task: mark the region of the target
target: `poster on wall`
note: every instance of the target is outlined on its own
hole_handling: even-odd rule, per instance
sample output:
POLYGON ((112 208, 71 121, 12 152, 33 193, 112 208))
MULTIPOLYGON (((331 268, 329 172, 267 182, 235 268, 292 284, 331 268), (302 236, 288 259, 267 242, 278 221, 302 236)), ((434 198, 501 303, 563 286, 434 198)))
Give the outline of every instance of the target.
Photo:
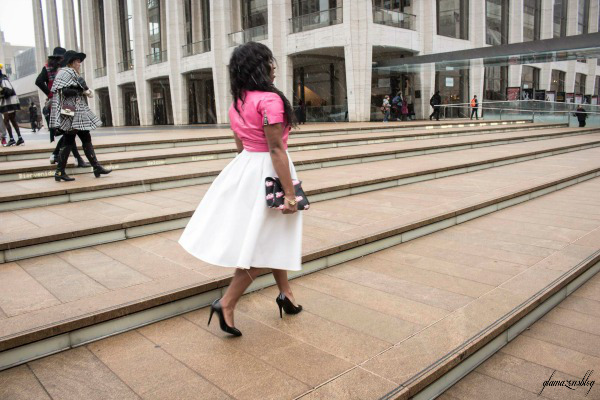
POLYGON ((535 100, 544 101, 546 100, 546 91, 544 90, 536 90, 534 94, 535 98, 535 100))
POLYGON ((574 93, 566 93, 565 96, 565 101, 568 103, 573 103, 574 101, 574 93))
POLYGON ((524 100, 533 100, 534 98, 534 96, 533 89, 530 89, 524 88, 521 93, 521 99, 524 100))
POLYGON ((381 88, 390 88, 391 84, 391 79, 389 78, 379 78, 378 81, 378 87, 381 88))
POLYGON ((445 86, 448 87, 454 87, 454 78, 452 77, 446 77, 445 82, 445 86))
POLYGON ((520 87, 507 87, 506 92, 507 92, 506 95, 508 101, 512 101, 519 100, 520 98, 520 87))
POLYGON ((583 102, 583 96, 580 94, 576 94, 575 97, 575 103, 578 104, 582 104, 583 102))
POLYGON ((556 93, 553 91, 546 91, 546 99, 544 100, 551 102, 555 102, 556 100, 556 93))
POLYGON ((556 97, 556 101, 559 102, 565 102, 566 100, 566 93, 564 92, 557 92, 556 97))

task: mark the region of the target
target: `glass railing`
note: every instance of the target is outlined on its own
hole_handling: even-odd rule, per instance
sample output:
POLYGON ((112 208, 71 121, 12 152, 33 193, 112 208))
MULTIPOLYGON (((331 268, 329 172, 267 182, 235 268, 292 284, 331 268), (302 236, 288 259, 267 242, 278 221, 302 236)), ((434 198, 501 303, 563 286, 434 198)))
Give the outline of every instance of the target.
POLYGON ((342 122, 347 120, 347 105, 341 105, 337 106, 333 105, 334 106, 309 106, 305 107, 305 116, 307 122, 342 122))
POLYGON ((127 71, 133 69, 134 64, 133 63, 133 52, 134 51, 130 50, 124 53, 123 61, 118 63, 118 68, 119 72, 122 72, 127 71))
POLYGON ((261 25, 263 26, 258 26, 241 31, 230 33, 228 36, 229 42, 229 46, 232 47, 241 45, 250 41, 258 41, 267 39, 268 35, 268 25, 261 25))
POLYGON ((94 77, 97 78, 103 77, 107 75, 107 68, 105 67, 101 67, 94 70, 94 77))
MULTIPOLYGON (((483 102, 478 109, 479 118, 486 120, 502 121, 519 120, 529 120, 536 123, 558 123, 567 124, 571 127, 579 127, 579 117, 586 115, 586 126, 600 127, 600 113, 599 106, 587 104, 583 105, 583 111, 577 111, 579 104, 569 103, 560 103, 541 101, 524 100, 523 101, 483 102)), ((442 117, 446 116, 450 113, 460 109, 462 115, 467 116, 470 109, 467 104, 461 104, 451 105, 441 105, 441 113, 442 117)))
POLYGON ((291 30, 292 33, 296 33, 320 28, 333 25, 340 24, 343 22, 343 11, 342 7, 339 7, 311 13, 290 18, 291 30))
POLYGON ((373 6, 373 22, 379 24, 400 28, 412 30, 416 30, 416 16, 412 14, 388 10, 373 6))
POLYGON ((185 57, 203 53, 211 51, 211 38, 196 42, 183 45, 183 56, 185 57))
POLYGON ((165 49, 165 51, 148 54, 146 57, 147 65, 151 65, 161 63, 167 61, 167 52, 165 49))

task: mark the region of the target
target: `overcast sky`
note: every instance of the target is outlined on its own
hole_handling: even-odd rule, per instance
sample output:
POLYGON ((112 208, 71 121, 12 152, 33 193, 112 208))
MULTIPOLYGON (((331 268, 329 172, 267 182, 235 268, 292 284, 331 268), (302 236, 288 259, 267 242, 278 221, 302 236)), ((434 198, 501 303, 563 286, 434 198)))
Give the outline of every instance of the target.
MULTIPOLYGON (((5 40, 13 45, 35 46, 34 26, 33 21, 32 0, 0 0, 0 29, 4 32, 5 40)), ((62 0, 57 0, 57 11, 61 36, 61 41, 63 41, 62 32, 62 0)), ((41 0, 44 16, 45 14, 46 0, 41 0)), ((74 2, 76 18, 77 18, 77 1, 74 2)), ((48 36, 46 30, 46 41, 48 36)), ((47 23, 45 27, 47 31, 47 23)))

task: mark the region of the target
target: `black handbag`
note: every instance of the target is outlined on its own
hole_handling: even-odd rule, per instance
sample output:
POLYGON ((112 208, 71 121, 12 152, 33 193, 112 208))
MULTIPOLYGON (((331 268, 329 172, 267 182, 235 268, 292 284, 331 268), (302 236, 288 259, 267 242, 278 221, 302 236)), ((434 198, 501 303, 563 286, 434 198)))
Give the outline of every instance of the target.
MULTIPOLYGON (((276 208, 282 210, 284 209, 284 192, 280 180, 275 177, 265 177, 266 198, 267 208, 276 208)), ((308 210, 310 206, 308 199, 301 186, 301 181, 293 180, 293 181, 297 204, 297 208, 299 211, 304 210, 308 210)))

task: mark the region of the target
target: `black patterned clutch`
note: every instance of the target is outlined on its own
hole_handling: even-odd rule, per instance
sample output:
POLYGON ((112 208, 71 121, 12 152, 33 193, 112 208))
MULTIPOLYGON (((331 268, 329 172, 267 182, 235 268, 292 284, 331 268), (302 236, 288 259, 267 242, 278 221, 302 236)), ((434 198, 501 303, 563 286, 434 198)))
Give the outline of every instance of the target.
MULTIPOLYGON (((278 178, 270 177, 265 178, 266 198, 267 208, 276 208, 282 210, 284 207, 284 192, 280 181, 278 178)), ((293 180, 298 210, 308 210, 310 206, 309 202, 301 186, 301 181, 293 180)))

